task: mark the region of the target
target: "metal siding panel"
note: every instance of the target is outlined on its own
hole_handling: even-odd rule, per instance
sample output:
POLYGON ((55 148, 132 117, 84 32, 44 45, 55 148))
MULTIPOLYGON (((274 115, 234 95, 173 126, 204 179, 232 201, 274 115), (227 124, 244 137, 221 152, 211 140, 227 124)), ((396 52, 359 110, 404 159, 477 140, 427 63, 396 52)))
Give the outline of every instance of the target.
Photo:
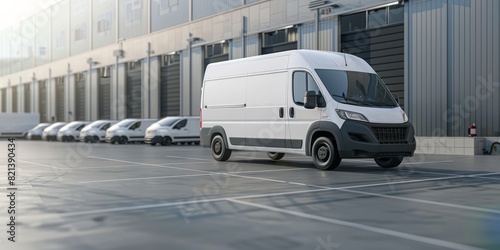
POLYGON ((85 109, 86 111, 85 102, 85 77, 81 77, 81 79, 76 79, 75 82, 75 120, 85 120, 85 109))
POLYGON ((111 78, 107 77, 108 78, 100 78, 99 81, 99 94, 98 92, 99 98, 98 102, 99 104, 99 119, 111 119, 111 93, 110 89, 111 85, 111 78))
POLYGON ((256 33, 255 35, 251 35, 246 37, 246 55, 247 57, 259 55, 260 54, 259 41, 259 37, 256 33))
MULTIPOLYGON (((482 66, 481 71, 481 75, 487 78, 489 73, 488 69, 487 60, 489 52, 488 49, 488 38, 487 7, 487 1, 481 1, 481 28, 482 34, 479 36, 481 40, 481 52, 482 56, 481 65, 482 66)), ((491 99, 493 98, 488 98, 483 109, 481 113, 481 119, 477 121, 477 125, 480 125, 479 132, 483 129, 488 126, 488 108, 491 107, 491 99)))
POLYGON ((135 69, 129 70, 127 72, 127 118, 142 118, 142 96, 141 73, 141 66, 142 65, 138 64, 135 69))
MULTIPOLYGON (((492 41, 493 53, 492 51, 493 58, 493 62, 491 66, 492 68, 492 80, 498 83, 496 84, 500 84, 500 74, 498 69, 500 69, 500 49, 498 45, 500 42, 500 20, 499 16, 496 11, 500 10, 500 1, 493 1, 493 6, 490 10, 493 18, 493 23, 491 32, 493 35, 492 41)), ((500 114, 498 111, 498 107, 500 107, 500 95, 498 87, 494 92, 492 97, 494 101, 493 105, 492 110, 496 111, 493 115, 493 136, 500 136, 500 114)))
POLYGON ((31 94, 30 83, 26 83, 25 85, 24 83, 24 94, 23 92, 24 98, 24 112, 26 113, 30 113, 31 111, 31 94))
POLYGON ((315 37, 315 24, 310 22, 303 24, 299 26, 299 35, 300 33, 299 42, 300 49, 314 49, 315 47, 315 41, 314 43, 315 37))

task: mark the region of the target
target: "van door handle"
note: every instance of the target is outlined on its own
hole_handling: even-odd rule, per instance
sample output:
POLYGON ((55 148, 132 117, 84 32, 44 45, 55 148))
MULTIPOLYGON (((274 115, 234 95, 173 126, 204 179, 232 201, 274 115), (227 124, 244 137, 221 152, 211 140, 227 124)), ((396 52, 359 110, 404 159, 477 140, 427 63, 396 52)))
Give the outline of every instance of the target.
POLYGON ((284 109, 285 108, 281 107, 279 109, 279 117, 282 118, 284 117, 284 109))
POLYGON ((291 107, 289 109, 289 116, 292 118, 294 118, 294 109, 295 108, 291 107))

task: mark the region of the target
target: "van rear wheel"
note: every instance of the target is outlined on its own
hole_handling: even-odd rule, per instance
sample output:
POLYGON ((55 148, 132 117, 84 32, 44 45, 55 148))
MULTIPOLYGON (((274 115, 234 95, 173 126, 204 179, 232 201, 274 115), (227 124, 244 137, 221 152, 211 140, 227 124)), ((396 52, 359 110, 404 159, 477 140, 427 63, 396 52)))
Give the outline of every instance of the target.
POLYGON ((212 140, 211 145, 212 155, 215 160, 220 161, 224 161, 228 160, 231 154, 231 150, 226 147, 223 137, 220 135, 216 135, 212 140))
POLYGON ((338 167, 341 161, 341 159, 335 146, 331 139, 327 137, 319 137, 314 143, 312 149, 312 153, 313 161, 316 167, 321 170, 332 170, 338 167))
POLYGON ((377 157, 373 159, 375 160, 375 161, 380 167, 388 169, 389 168, 394 168, 400 165, 400 164, 403 160, 403 157, 377 157))
POLYGON ((97 136, 93 136, 92 139, 93 140, 90 142, 95 143, 99 142, 99 137, 97 136))
POLYGON ((267 154, 270 159, 273 160, 279 160, 283 158, 285 154, 283 153, 272 152, 268 152, 267 154))

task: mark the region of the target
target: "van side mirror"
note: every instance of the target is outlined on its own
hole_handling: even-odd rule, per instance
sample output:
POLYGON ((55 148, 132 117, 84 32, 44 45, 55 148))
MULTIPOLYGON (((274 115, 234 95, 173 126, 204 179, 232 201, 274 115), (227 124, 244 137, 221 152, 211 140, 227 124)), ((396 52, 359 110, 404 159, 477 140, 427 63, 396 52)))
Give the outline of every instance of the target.
POLYGON ((317 101, 317 97, 316 92, 311 90, 312 91, 307 91, 304 100, 304 108, 309 109, 313 109, 316 107, 317 101))

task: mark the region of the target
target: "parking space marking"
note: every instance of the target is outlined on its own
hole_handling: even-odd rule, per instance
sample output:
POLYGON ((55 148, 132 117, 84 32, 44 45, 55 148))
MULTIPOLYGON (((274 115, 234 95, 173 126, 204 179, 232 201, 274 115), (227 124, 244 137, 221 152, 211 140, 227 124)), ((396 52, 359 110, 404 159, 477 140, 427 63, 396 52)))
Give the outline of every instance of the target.
POLYGON ((170 158, 183 159, 196 160, 207 161, 207 159, 197 158, 180 157, 174 156, 166 156, 164 157, 170 158))
POLYGON ((22 160, 21 160, 18 162, 22 162, 30 164, 44 167, 49 168, 57 169, 61 170, 64 170, 64 168, 61 168, 48 165, 38 163, 22 160))
POLYGON ((425 164, 442 163, 452 163, 455 161, 451 160, 446 160, 442 161, 437 161, 421 162, 404 162, 400 164, 413 165, 425 164))
POLYGON ((376 193, 360 191, 347 189, 340 189, 340 191, 352 193, 362 194, 366 195, 379 197, 392 199, 408 201, 420 203, 429 204, 448 207, 461 209, 474 211, 481 212, 496 214, 500 214, 500 210, 476 207, 449 203, 439 202, 419 199, 409 198, 399 196, 389 195, 380 194, 376 193))
POLYGON ((191 169, 176 167, 162 165, 156 164, 152 164, 146 163, 136 162, 121 160, 114 159, 101 157, 92 156, 88 156, 86 157, 91 158, 105 160, 119 162, 134 164, 146 166, 153 166, 162 168, 166 168, 182 170, 196 172, 209 173, 211 174, 216 172, 214 172, 201 170, 191 169))
POLYGON ((313 215, 300 212, 265 205, 249 202, 228 198, 227 201, 233 202, 239 204, 262 209, 281 213, 295 216, 303 218, 310 219, 327 223, 339 225, 361 230, 395 237, 428 244, 432 245, 451 249, 468 250, 473 250, 482 249, 475 247, 457 243, 411 234, 367 225, 363 224, 330 218, 313 215))
MULTIPOLYGON (((438 175, 453 176, 460 176, 457 174, 453 174, 438 172, 428 171, 412 170, 414 171, 409 171, 409 173, 415 173, 432 174, 438 175)), ((483 179, 487 180, 491 180, 500 181, 500 178, 494 178, 479 176, 476 176, 472 177, 466 177, 468 178, 483 179)))

